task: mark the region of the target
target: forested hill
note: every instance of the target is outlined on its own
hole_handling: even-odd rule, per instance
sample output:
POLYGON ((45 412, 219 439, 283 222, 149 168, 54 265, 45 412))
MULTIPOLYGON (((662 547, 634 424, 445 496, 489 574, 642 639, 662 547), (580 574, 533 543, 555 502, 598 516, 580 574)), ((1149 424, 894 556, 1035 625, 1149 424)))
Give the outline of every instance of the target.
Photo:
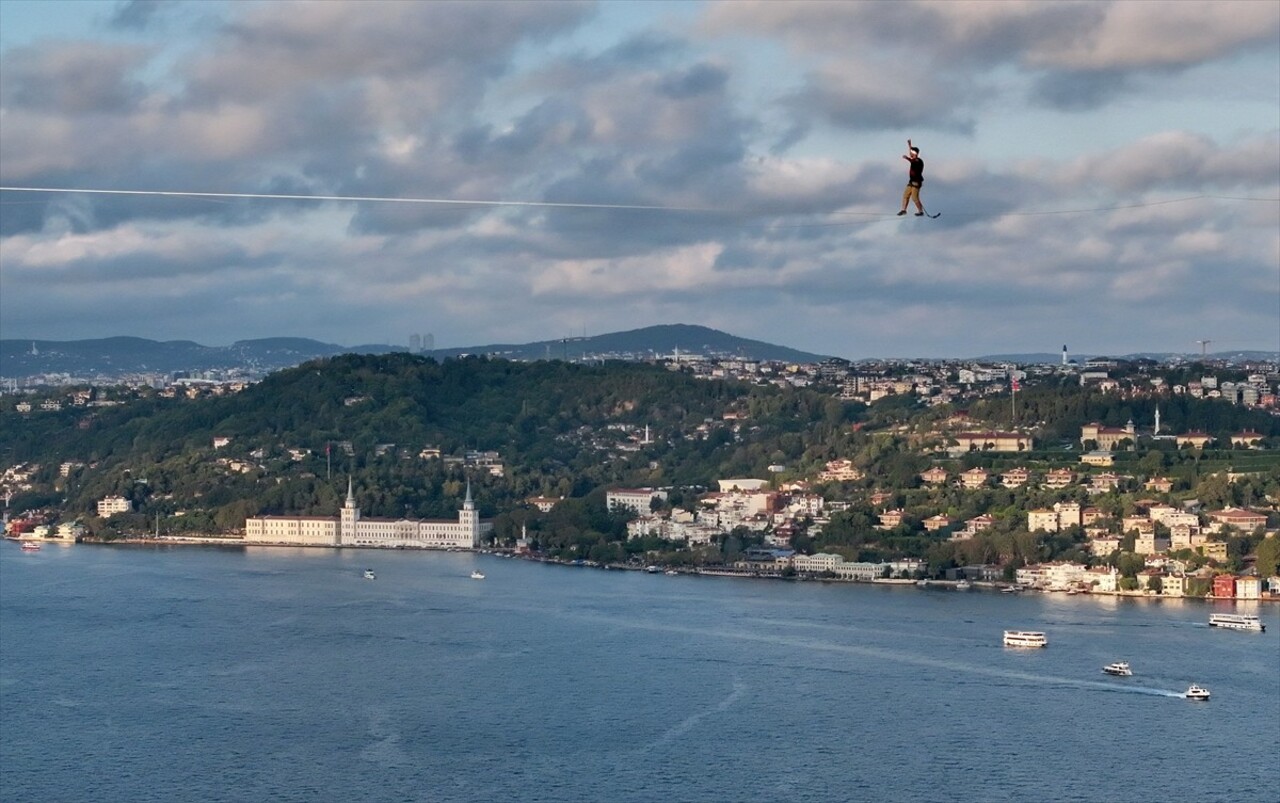
MULTIPOLYGON (((7 467, 20 463, 30 472, 28 488, 11 500, 10 510, 57 509, 60 519, 92 518, 97 500, 117 494, 131 499, 136 513, 108 526, 137 532, 161 518, 169 531, 226 531, 241 528, 247 516, 266 514, 334 515, 352 478, 359 508, 368 516, 452 518, 470 482, 483 515, 497 515, 504 535, 518 532, 530 496, 553 496, 570 500, 552 526, 571 542, 575 531, 626 540, 602 504, 607 487, 671 487, 673 505, 695 506, 699 490, 727 477, 812 479, 830 459, 849 458, 866 476, 831 497, 857 500, 859 520, 871 521, 870 490, 888 488, 904 494, 920 486, 919 473, 937 461, 956 412, 948 405, 930 406, 913 394, 893 395, 870 406, 838 400, 835 387, 786 387, 694 378, 691 373, 643 363, 574 364, 561 361, 516 362, 480 357, 445 360, 397 353, 337 356, 282 370, 232 396, 170 399, 150 390, 117 406, 62 405, 60 409, 0 410, 0 451, 7 467)), ((1127 399, 1063 379, 1043 381, 1019 394, 1017 423, 1034 427, 1038 445, 1033 452, 1005 455, 974 453, 954 462, 953 468, 1078 465, 1080 425, 1091 420, 1113 425, 1152 420, 1156 399, 1127 399)), ((1117 456, 1135 476, 1158 471, 1201 493, 1199 477, 1228 468, 1272 466, 1272 452, 1182 455, 1171 439, 1117 456)), ((1169 432, 1204 429, 1228 443, 1232 432, 1250 429, 1269 439, 1280 436, 1280 421, 1261 410, 1183 396, 1158 401, 1169 432)), ((1006 397, 975 400, 966 413, 972 426, 1008 427, 1013 410, 1006 397)), ((1012 510, 1017 500, 1002 498, 990 503, 1012 510)))
POLYGON ((606 484, 709 484, 725 470, 751 471, 768 463, 767 453, 738 454, 724 414, 737 410, 762 432, 801 432, 826 419, 838 425, 853 408, 821 393, 696 380, 691 375, 635 362, 585 366, 557 361, 522 363, 484 358, 436 360, 401 353, 381 355, 343 355, 281 371, 233 396, 193 400, 151 398, 86 412, 82 407, 31 416, 3 413, 4 447, 13 460, 36 462, 55 478, 62 462, 84 463, 65 485, 68 508, 86 513, 105 495, 122 494, 134 499, 138 509, 167 513, 199 507, 214 516, 218 527, 239 527, 252 514, 333 512, 346 485, 331 479, 354 473, 363 509, 371 515, 454 515, 466 478, 475 481, 477 498, 487 509, 507 508, 529 495, 581 496, 606 484), (421 456, 426 449, 438 449, 442 457, 461 456, 469 450, 498 452, 504 477, 421 456), (633 446, 647 427, 651 441, 642 453, 633 446), (213 438, 231 438, 227 445, 214 449, 213 438))

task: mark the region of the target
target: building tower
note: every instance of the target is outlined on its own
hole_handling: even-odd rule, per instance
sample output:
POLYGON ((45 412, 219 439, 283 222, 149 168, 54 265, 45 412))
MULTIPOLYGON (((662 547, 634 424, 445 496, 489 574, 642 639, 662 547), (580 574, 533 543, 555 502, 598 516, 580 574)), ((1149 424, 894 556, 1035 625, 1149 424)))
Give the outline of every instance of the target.
POLYGON ((355 543, 356 527, 360 517, 360 512, 356 505, 353 492, 352 479, 349 475, 347 497, 341 511, 336 546, 355 543))
POLYGON ((469 535, 472 549, 478 547, 480 540, 480 519, 479 514, 475 507, 471 491, 471 485, 469 479, 462 509, 459 513, 459 525, 469 535))
POLYGON ((1066 345, 1064 344, 1062 348, 1061 360, 1061 364, 1065 367, 1068 363, 1068 350, 1066 345))
POLYGON ((1160 432, 1160 413, 1158 405, 1156 405, 1154 413, 1154 423, 1153 436, 1158 436, 1160 432))

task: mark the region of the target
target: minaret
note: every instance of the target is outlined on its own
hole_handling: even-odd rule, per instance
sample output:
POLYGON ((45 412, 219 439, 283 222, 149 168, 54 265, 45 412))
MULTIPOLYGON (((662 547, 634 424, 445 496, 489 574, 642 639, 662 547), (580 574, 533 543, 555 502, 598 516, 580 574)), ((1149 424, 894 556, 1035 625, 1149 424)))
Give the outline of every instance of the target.
POLYGON ((1154 420, 1154 425, 1153 436, 1158 436, 1160 432, 1160 413, 1158 405, 1155 407, 1154 420))
POLYGON ((1065 367, 1068 363, 1068 354, 1067 345, 1064 344, 1062 348, 1061 364, 1065 367))

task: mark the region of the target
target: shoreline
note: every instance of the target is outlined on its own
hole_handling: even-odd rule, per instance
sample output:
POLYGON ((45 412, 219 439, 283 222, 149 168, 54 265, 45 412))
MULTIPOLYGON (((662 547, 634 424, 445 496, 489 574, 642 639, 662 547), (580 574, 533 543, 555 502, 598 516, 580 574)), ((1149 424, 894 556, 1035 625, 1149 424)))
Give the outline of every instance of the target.
POLYGON ((658 564, 604 564, 583 560, 568 560, 483 548, 380 547, 372 546, 330 546, 326 545, 245 543, 241 537, 195 536, 152 536, 70 542, 60 539, 16 538, 5 536, 5 540, 21 543, 34 543, 67 546, 76 544, 98 546, 199 546, 310 549, 347 549, 381 551, 465 552, 567 567, 666 574, 670 572, 680 576, 723 577, 758 580, 911 587, 924 591, 934 590, 961 593, 976 591, 1021 594, 1053 594, 1161 601, 1168 600, 1211 602, 1245 602, 1280 603, 1280 595, 1253 597, 1176 596, 1138 591, 1108 591, 1043 589, 1019 587, 1014 584, 971 580, 969 589, 956 588, 959 581, 935 579, 876 578, 868 581, 800 574, 786 576, 780 571, 764 571, 727 566, 681 567, 658 564), (659 571, 651 571, 650 566, 658 567, 659 571))

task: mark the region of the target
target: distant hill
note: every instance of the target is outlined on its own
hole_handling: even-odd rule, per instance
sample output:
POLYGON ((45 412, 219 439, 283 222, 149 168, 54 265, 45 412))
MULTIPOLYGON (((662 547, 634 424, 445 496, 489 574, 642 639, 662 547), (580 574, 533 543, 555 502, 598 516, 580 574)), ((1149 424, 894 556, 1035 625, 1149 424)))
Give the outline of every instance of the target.
MULTIPOLYGON (((116 376, 127 374, 241 369, 262 375, 314 359, 346 354, 384 354, 408 349, 382 344, 372 344, 346 347, 303 338, 272 338, 239 341, 229 346, 211 347, 188 341, 157 341, 133 337, 116 337, 101 339, 67 341, 0 339, 0 377, 21 377, 45 374, 68 374, 75 377, 116 376)), ((823 356, 742 338, 702 326, 684 325, 662 325, 624 332, 521 344, 499 344, 434 350, 426 353, 441 359, 465 354, 498 356, 515 360, 564 359, 572 360, 641 359, 676 352, 709 356, 737 356, 745 359, 816 363, 823 356)))
POLYGON ((239 341, 229 346, 211 347, 188 341, 157 341, 133 337, 114 337, 102 339, 66 341, 28 340, 0 340, 0 376, 15 377, 59 373, 80 377, 100 375, 115 376, 134 373, 165 373, 233 369, 238 368, 265 373, 293 366, 312 359, 353 352, 366 353, 384 353, 394 350, 388 346, 366 346, 349 348, 302 338, 275 338, 239 341))
POLYGON ((739 337, 703 326, 679 324, 646 327, 629 331, 582 337, 566 338, 523 344, 493 344, 468 348, 438 349, 431 353, 442 357, 476 354, 498 356, 515 360, 560 359, 577 360, 588 359, 644 359, 675 354, 726 357, 739 357, 743 359, 794 362, 819 362, 827 357, 785 347, 739 337))

